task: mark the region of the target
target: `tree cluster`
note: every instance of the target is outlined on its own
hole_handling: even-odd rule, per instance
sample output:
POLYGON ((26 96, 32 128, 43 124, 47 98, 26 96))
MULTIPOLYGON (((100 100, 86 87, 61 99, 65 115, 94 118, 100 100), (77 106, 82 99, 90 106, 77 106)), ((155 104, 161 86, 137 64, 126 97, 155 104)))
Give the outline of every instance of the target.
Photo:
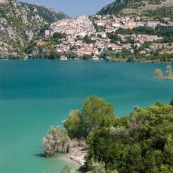
POLYGON ((153 28, 144 26, 142 26, 134 28, 130 29, 126 29, 120 28, 115 32, 118 34, 131 34, 129 35, 134 34, 147 34, 145 35, 154 34, 152 35, 156 34, 155 30, 153 28))
POLYGON ((65 39, 66 38, 66 34, 64 33, 56 32, 53 34, 53 38, 49 39, 51 40, 58 44, 62 43, 62 39, 65 39))
POLYGON ((86 35, 85 35, 82 40, 84 40, 82 41, 88 44, 93 43, 96 41, 92 40, 92 38, 90 36, 86 35))
POLYGON ((114 117, 114 112, 113 107, 111 104, 107 103, 102 99, 96 96, 91 96, 84 101, 82 110, 72 110, 69 114, 69 116, 65 122, 64 120, 64 126, 67 130, 70 137, 71 138, 76 138, 80 139, 81 138, 87 138, 87 136, 96 131, 101 127, 110 127, 113 123, 115 118, 114 117))
POLYGON ((154 78, 161 79, 163 78, 168 79, 173 79, 173 71, 171 65, 167 65, 166 67, 165 74, 166 72, 166 76, 164 76, 162 70, 158 68, 155 69, 154 74, 154 78))
MULTIPOLYGON (((114 113, 113 106, 97 96, 91 96, 84 101, 82 110, 73 110, 69 113, 69 117, 64 122, 65 130, 59 127, 52 127, 46 136, 42 139, 44 153, 46 157, 53 156, 57 151, 61 151, 67 152, 69 140, 68 134, 72 138, 79 138, 77 139, 85 138, 89 148, 85 158, 86 164, 81 168, 79 172, 96 173, 172 173, 173 171, 173 98, 168 106, 159 102, 146 108, 135 107, 133 112, 129 116, 125 117, 115 118, 114 113)), ((65 172, 70 173, 70 167, 66 166, 62 171, 65 172)), ((173 70, 167 65, 166 70, 168 71, 173 70)))
POLYGON ((112 127, 106 128, 105 127, 101 128, 90 137, 87 141, 89 145, 89 150, 86 159, 87 169, 85 170, 90 170, 92 167, 91 158, 98 162, 103 161, 105 164, 106 172, 117 171, 120 173, 133 173, 137 172, 144 173, 169 173, 173 172, 173 109, 173 105, 165 105, 159 102, 145 109, 137 107, 128 117, 122 117, 116 121, 112 127))
MULTIPOLYGON (((122 117, 118 119, 113 116, 113 108, 103 100, 95 96, 92 96, 85 100, 82 110, 71 111, 69 117, 64 124, 68 132, 71 137, 85 137, 88 144, 89 148, 86 158, 86 164, 81 171, 86 172, 90 171, 94 173, 93 163, 99 163, 94 165, 102 165, 105 170, 102 172, 112 172, 127 173, 131 172, 150 173, 169 173, 173 172, 173 134, 173 112, 172 99, 169 105, 165 105, 159 102, 146 108, 135 107, 133 112, 127 117, 122 117)), ((170 71, 170 67, 166 67, 167 71, 170 71)))
POLYGON ((52 59, 60 59, 61 55, 60 53, 53 50, 54 51, 46 52, 41 52, 38 54, 34 55, 34 58, 39 58, 52 59))
POLYGON ((157 20, 162 21, 164 17, 169 17, 172 21, 173 19, 173 10, 172 12, 173 7, 172 6, 168 7, 163 6, 163 7, 155 9, 156 10, 149 10, 145 11, 143 15, 146 16, 151 17, 155 20, 157 20))

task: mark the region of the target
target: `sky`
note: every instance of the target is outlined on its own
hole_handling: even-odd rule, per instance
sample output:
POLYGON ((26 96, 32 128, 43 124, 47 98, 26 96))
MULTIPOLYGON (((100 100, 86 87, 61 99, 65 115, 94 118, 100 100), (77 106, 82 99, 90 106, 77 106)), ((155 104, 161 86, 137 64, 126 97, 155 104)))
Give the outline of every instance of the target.
POLYGON ((55 10, 63 12, 71 17, 76 18, 77 16, 86 15, 86 16, 93 15, 100 10, 106 5, 112 2, 114 2, 114 0, 19 0, 25 2, 34 3, 42 5, 55 9, 55 10))

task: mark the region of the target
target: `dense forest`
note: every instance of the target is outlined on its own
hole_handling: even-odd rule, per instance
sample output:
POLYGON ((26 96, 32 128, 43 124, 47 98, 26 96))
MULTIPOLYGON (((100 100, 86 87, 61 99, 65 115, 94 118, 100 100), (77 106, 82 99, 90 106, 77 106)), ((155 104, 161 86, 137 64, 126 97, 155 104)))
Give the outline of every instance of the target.
MULTIPOLYGON (((69 118, 64 122, 64 126, 70 138, 84 139, 89 148, 85 158, 86 162, 78 172, 99 173, 173 173, 173 98, 170 102, 170 104, 164 104, 159 102, 146 108, 134 107, 134 111, 129 116, 117 118, 114 114, 113 106, 97 96, 91 96, 84 101, 82 110, 74 110, 69 113, 69 118)), ((67 165, 63 170, 63 172, 71 173, 67 165)), ((68 142, 67 134, 65 132, 65 138, 68 142)))

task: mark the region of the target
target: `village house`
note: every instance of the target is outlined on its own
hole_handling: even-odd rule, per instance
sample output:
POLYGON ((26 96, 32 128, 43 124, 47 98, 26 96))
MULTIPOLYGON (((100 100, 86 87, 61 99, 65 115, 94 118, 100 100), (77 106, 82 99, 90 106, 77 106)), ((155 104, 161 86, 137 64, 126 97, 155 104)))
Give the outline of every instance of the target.
POLYGON ((147 21, 146 24, 146 26, 154 28, 161 23, 159 22, 161 21, 147 21))
POLYGON ((147 53, 146 50, 142 50, 141 49, 140 54, 146 54, 147 53))
POLYGON ((107 21, 100 20, 96 20, 95 23, 99 26, 105 26, 107 23, 107 21))
POLYGON ((59 20, 51 24, 49 28, 49 32, 47 31, 46 30, 45 36, 51 35, 49 36, 51 36, 56 32, 64 33, 74 35, 78 35, 76 34, 84 36, 85 35, 89 32, 95 32, 95 29, 92 23, 88 18, 89 17, 81 16, 76 19, 65 19, 59 20))
POLYGON ((134 21, 129 21, 124 24, 124 25, 127 30, 128 28, 131 29, 137 27, 137 23, 134 21))
POLYGON ((122 45, 122 48, 129 49, 131 49, 131 44, 126 44, 122 45))
POLYGON ((15 55, 14 56, 19 54, 17 53, 19 52, 12 52, 11 55, 15 55))
POLYGON ((136 24, 138 27, 141 26, 146 26, 146 22, 143 22, 140 21, 136 22, 136 24))
POLYGON ((118 22, 112 22, 111 25, 113 27, 120 28, 121 24, 118 22))
POLYGON ((50 37, 50 33, 49 30, 45 30, 44 33, 44 38, 49 38, 50 37))

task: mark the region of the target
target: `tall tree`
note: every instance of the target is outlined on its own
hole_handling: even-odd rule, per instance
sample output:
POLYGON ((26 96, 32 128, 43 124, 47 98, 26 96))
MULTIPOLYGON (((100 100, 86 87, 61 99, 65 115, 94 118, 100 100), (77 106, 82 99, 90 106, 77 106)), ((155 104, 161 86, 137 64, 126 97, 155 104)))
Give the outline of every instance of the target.
POLYGON ((110 127, 114 124, 115 120, 114 112, 113 107, 112 105, 106 102, 102 99, 96 96, 91 96, 84 101, 82 110, 81 111, 75 110, 76 111, 71 111, 67 120, 65 122, 64 120, 64 125, 68 132, 70 137, 73 138, 79 138, 83 137, 86 138, 90 132, 94 133, 94 131, 102 127, 110 127))
MULTIPOLYGON (((83 135, 86 138, 90 131, 94 131, 94 130, 98 129, 98 128, 104 120, 110 118, 114 119, 114 110, 112 105, 106 102, 102 99, 96 96, 91 96, 84 101, 83 108, 81 112, 81 119, 83 135)), ((112 125, 111 123, 110 126, 112 125)))
POLYGON ((82 113, 78 110, 72 110, 69 114, 69 115, 68 119, 63 122, 64 124, 64 126, 68 132, 69 137, 72 138, 78 138, 78 140, 81 136, 81 129, 80 131, 81 124, 80 113, 82 113))

